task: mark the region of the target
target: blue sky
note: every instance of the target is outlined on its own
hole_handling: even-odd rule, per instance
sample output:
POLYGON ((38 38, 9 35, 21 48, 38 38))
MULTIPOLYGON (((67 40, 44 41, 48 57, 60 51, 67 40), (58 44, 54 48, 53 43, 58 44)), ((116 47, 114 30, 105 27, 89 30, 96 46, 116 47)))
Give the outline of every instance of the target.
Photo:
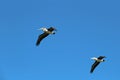
POLYGON ((80 0, 18 0, 20 1, 12 0, 1 0, 0 3, 0 38, 1 36, 0 44, 1 48, 0 55, 0 80, 102 80, 112 80, 119 79, 120 63, 119 64, 120 48, 120 9, 119 0, 80 0), (36 47, 35 45, 38 35, 42 33, 42 31, 38 31, 37 29, 44 26, 44 27, 48 27, 53 26, 58 30, 55 35, 51 35, 46 38, 42 41, 40 46, 36 47), (107 57, 105 62, 100 64, 95 70, 93 74, 89 74, 92 63, 94 62, 90 58, 95 56, 96 57, 101 56, 99 55, 103 55, 107 57))

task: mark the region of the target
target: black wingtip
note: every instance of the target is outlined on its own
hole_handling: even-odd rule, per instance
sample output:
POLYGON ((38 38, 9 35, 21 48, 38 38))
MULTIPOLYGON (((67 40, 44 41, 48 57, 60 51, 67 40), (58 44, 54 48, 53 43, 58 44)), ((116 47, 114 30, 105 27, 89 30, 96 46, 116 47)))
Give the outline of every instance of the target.
POLYGON ((91 75, 93 72, 94 71, 90 71, 91 75))
POLYGON ((36 46, 39 46, 40 43, 36 43, 36 46))
POLYGON ((36 46, 38 46, 37 43, 36 46))

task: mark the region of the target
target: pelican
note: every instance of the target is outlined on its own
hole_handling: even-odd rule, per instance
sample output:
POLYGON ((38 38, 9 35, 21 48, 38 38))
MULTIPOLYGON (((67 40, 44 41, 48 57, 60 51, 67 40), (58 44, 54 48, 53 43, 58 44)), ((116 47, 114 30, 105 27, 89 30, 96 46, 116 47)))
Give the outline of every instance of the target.
POLYGON ((98 58, 94 57, 90 59, 96 60, 95 61, 93 65, 92 65, 90 73, 92 73, 96 67, 97 67, 100 62, 104 62, 106 60, 102 59, 107 57, 103 56, 99 56, 98 58))
POLYGON ((54 29, 56 32, 56 29, 52 27, 48 28, 48 29, 44 27, 41 28, 37 30, 41 30, 45 33, 40 34, 38 37, 36 44, 36 46, 38 46, 42 40, 50 34, 55 34, 54 29))

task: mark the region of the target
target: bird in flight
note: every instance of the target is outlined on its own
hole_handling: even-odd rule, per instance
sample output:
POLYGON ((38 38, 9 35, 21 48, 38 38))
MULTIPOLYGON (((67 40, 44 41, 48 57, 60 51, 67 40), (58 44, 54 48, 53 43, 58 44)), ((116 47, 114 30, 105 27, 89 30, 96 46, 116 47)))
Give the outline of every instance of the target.
POLYGON ((43 27, 37 30, 41 30, 45 33, 40 34, 38 37, 36 44, 36 46, 38 46, 42 40, 50 34, 55 34, 55 32, 53 32, 57 30, 53 27, 48 28, 48 29, 43 27))
POLYGON ((99 64, 101 63, 99 62, 104 62, 106 60, 102 59, 107 57, 104 56, 99 56, 98 58, 94 57, 90 59, 96 60, 95 61, 91 68, 90 72, 91 74, 98 65, 99 64))

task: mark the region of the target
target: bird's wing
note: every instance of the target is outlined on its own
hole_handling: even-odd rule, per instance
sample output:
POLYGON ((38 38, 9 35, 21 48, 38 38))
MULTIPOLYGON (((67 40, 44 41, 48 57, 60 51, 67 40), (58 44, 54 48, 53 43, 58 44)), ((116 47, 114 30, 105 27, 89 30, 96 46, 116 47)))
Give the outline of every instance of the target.
POLYGON ((96 62, 92 65, 90 73, 92 73, 96 67, 100 62, 94 61, 96 62))
POLYGON ((51 27, 47 29, 49 30, 47 31, 52 31, 56 29, 52 27, 51 27))
POLYGON ((38 40, 37 38, 36 46, 38 46, 40 44, 41 40, 48 36, 49 34, 44 32, 43 34, 39 35, 38 40))
POLYGON ((98 59, 102 59, 106 57, 104 56, 99 56, 98 59))

